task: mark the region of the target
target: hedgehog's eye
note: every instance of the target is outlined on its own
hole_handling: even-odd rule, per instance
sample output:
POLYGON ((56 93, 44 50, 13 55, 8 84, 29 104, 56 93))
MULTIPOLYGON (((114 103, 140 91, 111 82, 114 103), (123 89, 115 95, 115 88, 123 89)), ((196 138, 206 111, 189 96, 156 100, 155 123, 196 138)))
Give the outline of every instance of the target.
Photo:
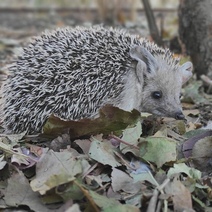
POLYGON ((162 92, 160 91, 154 91, 153 93, 152 91, 152 96, 154 99, 158 99, 162 98, 162 92))
POLYGON ((183 95, 182 92, 181 94, 180 92, 179 99, 181 99, 183 95))

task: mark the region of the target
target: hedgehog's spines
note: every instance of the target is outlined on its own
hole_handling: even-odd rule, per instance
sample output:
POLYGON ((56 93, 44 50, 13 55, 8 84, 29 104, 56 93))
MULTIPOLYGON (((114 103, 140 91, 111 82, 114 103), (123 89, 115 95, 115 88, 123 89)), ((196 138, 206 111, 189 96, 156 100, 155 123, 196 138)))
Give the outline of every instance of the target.
POLYGON ((27 130, 30 133, 40 132, 42 126, 48 117, 53 114, 63 119, 78 119, 88 117, 93 117, 101 106, 107 103, 119 102, 121 93, 124 88, 125 78, 127 74, 132 68, 132 59, 128 53, 132 45, 140 45, 147 49, 151 54, 160 56, 175 70, 179 62, 174 58, 168 49, 163 49, 145 39, 141 39, 136 36, 128 34, 125 30, 115 29, 107 29, 100 26, 90 28, 80 27, 59 29, 53 32, 47 31, 39 37, 34 38, 32 42, 27 47, 23 49, 23 53, 17 58, 17 60, 9 70, 12 74, 8 79, 4 88, 3 97, 3 106, 4 125, 9 132, 19 132, 27 130))

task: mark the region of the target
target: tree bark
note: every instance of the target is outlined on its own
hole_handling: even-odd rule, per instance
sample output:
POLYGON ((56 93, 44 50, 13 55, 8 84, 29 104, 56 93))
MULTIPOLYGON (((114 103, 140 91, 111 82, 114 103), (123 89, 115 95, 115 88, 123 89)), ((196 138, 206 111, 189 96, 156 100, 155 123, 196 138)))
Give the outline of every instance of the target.
POLYGON ((158 27, 157 27, 154 15, 152 9, 150 5, 149 0, 142 0, 145 11, 146 16, 148 23, 149 28, 152 39, 153 37, 154 42, 160 46, 163 46, 163 42, 161 37, 159 33, 158 27))
POLYGON ((212 79, 212 0, 180 0, 179 13, 179 31, 180 39, 185 46, 187 52, 191 57, 194 67, 194 71, 199 79, 202 74, 209 76, 212 79))

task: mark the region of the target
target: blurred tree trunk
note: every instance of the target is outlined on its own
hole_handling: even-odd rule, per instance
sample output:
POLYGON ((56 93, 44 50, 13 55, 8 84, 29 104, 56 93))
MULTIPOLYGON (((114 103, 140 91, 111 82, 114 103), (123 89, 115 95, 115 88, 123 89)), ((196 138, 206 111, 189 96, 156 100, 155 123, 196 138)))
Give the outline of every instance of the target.
POLYGON ((152 38, 153 38, 154 42, 160 46, 163 46, 163 42, 161 37, 159 33, 158 27, 157 27, 154 15, 152 9, 150 5, 149 0, 142 0, 143 5, 144 7, 147 20, 149 28, 150 33, 152 38))
POLYGON ((202 75, 206 75, 212 79, 212 0, 180 0, 179 13, 179 32, 180 38, 186 49, 188 54, 189 54, 194 65, 194 70, 198 78, 202 75))

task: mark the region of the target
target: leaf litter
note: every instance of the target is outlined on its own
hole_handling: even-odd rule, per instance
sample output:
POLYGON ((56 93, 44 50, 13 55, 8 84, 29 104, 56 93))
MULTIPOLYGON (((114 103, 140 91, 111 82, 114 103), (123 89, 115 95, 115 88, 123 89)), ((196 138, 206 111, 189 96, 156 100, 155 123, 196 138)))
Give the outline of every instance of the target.
POLYGON ((152 133, 147 136, 142 132, 142 123, 150 117, 143 117, 143 122, 138 118, 141 117, 136 111, 128 112, 109 105, 101 109, 99 118, 90 120, 80 120, 75 127, 75 121, 63 121, 50 117, 45 126, 42 134, 34 137, 23 134, 10 136, 2 134, 0 144, 2 152, 1 161, 1 194, 3 203, 1 208, 26 208, 33 211, 138 211, 168 211, 178 211, 211 210, 212 197, 211 192, 211 163, 212 157, 211 148, 212 134, 211 130, 197 130, 194 125, 190 126, 184 122, 167 119, 152 119, 152 133), (51 141, 58 144, 56 150, 51 149, 51 141), (153 127, 160 121, 160 129, 153 127), (92 126, 89 131, 89 125, 92 121, 92 126), (65 131, 69 134, 64 134, 64 125, 65 131), (186 153, 189 148, 190 154, 186 153), (51 130, 47 127, 51 125, 51 130))
POLYGON ((212 180, 211 176, 212 170, 212 125, 205 126, 209 129, 204 129, 203 125, 212 120, 212 99, 210 95, 206 95, 202 89, 202 82, 193 80, 183 89, 184 95, 183 101, 184 113, 187 119, 187 123, 178 120, 162 119, 157 119, 144 113, 140 115, 135 109, 131 112, 125 112, 117 108, 109 106, 101 108, 99 119, 85 119, 77 121, 64 121, 52 115, 44 126, 42 135, 28 136, 25 132, 15 135, 1 134, 0 141, 0 209, 19 211, 67 211, 79 212, 84 211, 108 211, 112 212, 139 211, 212 211, 212 180))

